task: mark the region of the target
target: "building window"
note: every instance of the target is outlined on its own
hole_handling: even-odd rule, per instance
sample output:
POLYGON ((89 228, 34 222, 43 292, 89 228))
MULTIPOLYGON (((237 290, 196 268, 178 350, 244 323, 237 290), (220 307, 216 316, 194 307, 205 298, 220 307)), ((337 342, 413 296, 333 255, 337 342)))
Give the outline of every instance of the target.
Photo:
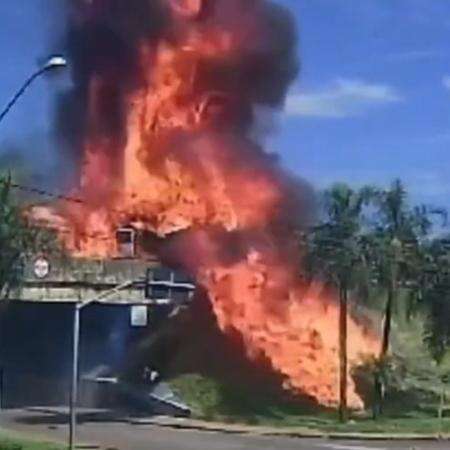
POLYGON ((118 256, 124 258, 134 258, 136 255, 136 231, 132 228, 120 228, 116 233, 116 240, 117 244, 118 256))

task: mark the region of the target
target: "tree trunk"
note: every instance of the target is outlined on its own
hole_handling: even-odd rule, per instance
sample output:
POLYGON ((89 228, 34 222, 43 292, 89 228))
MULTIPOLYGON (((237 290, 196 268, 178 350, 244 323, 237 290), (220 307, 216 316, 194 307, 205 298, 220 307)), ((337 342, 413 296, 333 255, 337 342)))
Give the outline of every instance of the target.
POLYGON ((383 412, 383 386, 380 374, 377 369, 374 375, 374 390, 373 413, 373 420, 377 420, 379 416, 381 416, 383 412))
POLYGON ((394 297, 395 285, 395 281, 392 279, 390 283, 389 283, 387 300, 385 309, 383 329, 383 336, 381 349, 380 354, 380 359, 383 360, 386 356, 389 349, 391 329, 392 315, 394 297))
POLYGON ((339 323, 339 365, 340 369, 339 372, 339 418, 341 422, 345 422, 348 420, 347 399, 347 322, 348 300, 348 292, 345 285, 341 285, 339 294, 340 300, 339 323))
MULTIPOLYGON (((392 322, 392 314, 396 284, 396 280, 393 276, 388 287, 388 293, 384 316, 383 330, 382 343, 379 356, 380 371, 389 350, 390 338, 392 322)), ((374 409, 373 414, 375 419, 383 413, 384 389, 381 372, 374 374, 374 409)))

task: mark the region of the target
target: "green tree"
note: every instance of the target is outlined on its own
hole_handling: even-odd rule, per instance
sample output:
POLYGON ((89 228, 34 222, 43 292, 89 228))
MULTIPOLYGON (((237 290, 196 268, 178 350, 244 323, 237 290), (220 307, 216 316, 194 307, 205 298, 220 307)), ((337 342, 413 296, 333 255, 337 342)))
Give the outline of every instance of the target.
MULTIPOLYGON (((400 180, 395 180, 389 189, 376 192, 373 199, 376 210, 375 223, 371 232, 367 235, 368 249, 367 257, 370 261, 372 277, 386 293, 386 301, 384 306, 382 340, 377 363, 378 370, 374 372, 375 392, 374 417, 381 415, 383 396, 382 370, 388 363, 387 358, 390 344, 394 305, 400 289, 408 289, 410 299, 416 299, 421 294, 424 277, 425 263, 423 248, 423 243, 432 226, 431 216, 435 214, 445 216, 445 211, 438 209, 431 209, 424 206, 410 208, 408 204, 407 193, 400 180)), ((409 311, 417 302, 410 301, 408 305, 409 311)))
POLYGON ((446 237, 434 239, 426 247, 426 265, 425 263, 422 279, 422 294, 421 303, 424 309, 425 317, 425 323, 424 340, 436 362, 441 364, 450 347, 450 239, 446 237))
POLYGON ((408 208, 407 193, 400 180, 395 180, 389 190, 377 192, 374 197, 378 215, 374 229, 370 237, 370 244, 371 266, 374 271, 379 283, 385 290, 387 296, 384 310, 383 333, 379 358, 384 360, 389 350, 394 302, 399 289, 405 287, 417 288, 418 284, 411 281, 420 276, 421 260, 420 242, 429 231, 432 225, 430 218, 431 211, 424 207, 408 208))
POLYGON ((8 298, 11 288, 19 282, 20 272, 20 263, 24 253, 28 245, 31 235, 23 219, 20 214, 18 207, 13 202, 11 198, 11 185, 10 178, 2 178, 0 180, 0 299, 8 298))
POLYGON ((312 277, 321 277, 334 285, 339 295, 339 305, 340 309, 339 320, 339 416, 341 421, 346 421, 348 417, 347 402, 347 381, 348 373, 347 350, 347 333, 348 303, 350 292, 356 285, 361 276, 361 272, 366 270, 365 254, 362 250, 363 241, 361 230, 361 218, 364 206, 369 203, 373 195, 373 191, 370 187, 355 191, 345 184, 336 184, 323 194, 323 207, 324 217, 320 224, 311 231, 308 240, 308 249, 307 266, 312 277))
POLYGON ((31 225, 23 214, 19 205, 15 202, 11 188, 11 180, 10 176, 0 176, 0 300, 8 299, 12 288, 17 287, 22 279, 23 275, 23 266, 25 258, 42 251, 50 252, 58 249, 53 233, 47 230, 44 230, 31 225))

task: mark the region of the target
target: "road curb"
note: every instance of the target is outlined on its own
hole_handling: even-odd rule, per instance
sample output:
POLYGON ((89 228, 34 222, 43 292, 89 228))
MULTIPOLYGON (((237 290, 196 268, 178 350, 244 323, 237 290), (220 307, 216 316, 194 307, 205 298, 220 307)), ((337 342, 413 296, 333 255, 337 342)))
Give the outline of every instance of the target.
POLYGON ((158 417, 160 418, 132 419, 128 422, 135 426, 144 425, 148 425, 181 430, 186 430, 227 434, 239 434, 254 435, 272 437, 285 437, 309 439, 352 440, 381 441, 450 441, 450 435, 445 435, 441 436, 430 434, 410 434, 356 433, 324 432, 319 430, 294 428, 290 429, 258 426, 249 426, 233 424, 226 424, 193 420, 167 418, 158 417))

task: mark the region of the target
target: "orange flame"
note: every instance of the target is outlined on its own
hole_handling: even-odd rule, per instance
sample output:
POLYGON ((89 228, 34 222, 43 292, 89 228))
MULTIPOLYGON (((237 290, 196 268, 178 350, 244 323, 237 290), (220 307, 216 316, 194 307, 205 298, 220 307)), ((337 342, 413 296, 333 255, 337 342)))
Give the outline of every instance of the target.
MULTIPOLYGON (((206 2, 199 0, 165 0, 172 12, 174 32, 155 40, 141 40, 139 55, 140 86, 123 95, 127 113, 125 140, 120 145, 106 133, 90 132, 86 138, 81 194, 86 201, 83 205, 66 207, 64 213, 71 230, 61 236, 67 247, 77 256, 115 256, 114 230, 126 223, 153 232, 163 238, 173 235, 180 237, 172 249, 179 261, 197 275, 198 281, 207 289, 220 328, 226 333, 232 330, 241 334, 250 358, 266 357, 275 369, 284 376, 286 389, 309 394, 325 405, 335 405, 337 401, 337 381, 338 309, 335 302, 322 296, 320 289, 306 288, 299 280, 297 270, 299 257, 296 253, 292 226, 284 220, 296 212, 288 210, 290 192, 287 182, 269 156, 260 150, 241 129, 252 111, 247 106, 246 92, 240 91, 239 75, 232 72, 224 83, 219 80, 221 72, 210 68, 231 65, 237 59, 247 58, 251 42, 256 42, 262 26, 254 15, 260 1, 227 0, 224 17, 232 11, 234 19, 217 21, 199 20, 206 2)), ((349 317, 350 361, 355 364, 363 353, 375 353, 377 341, 349 317)), ((94 129, 102 113, 101 100, 108 80, 93 76, 90 83, 89 120, 94 129)), ((350 377, 349 403, 356 408, 363 406, 350 377)))

